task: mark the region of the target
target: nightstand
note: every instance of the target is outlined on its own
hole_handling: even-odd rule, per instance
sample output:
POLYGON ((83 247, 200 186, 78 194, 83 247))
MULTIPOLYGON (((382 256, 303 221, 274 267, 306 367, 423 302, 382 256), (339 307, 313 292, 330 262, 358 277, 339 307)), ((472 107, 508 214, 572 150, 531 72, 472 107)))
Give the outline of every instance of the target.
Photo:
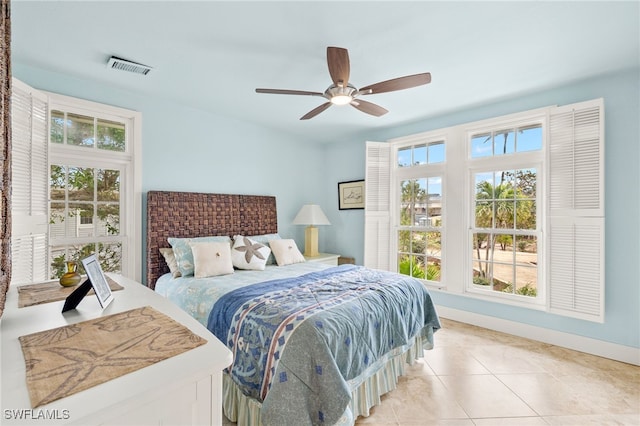
POLYGON ((339 254, 319 253, 318 256, 312 257, 304 256, 307 262, 316 262, 323 263, 334 266, 338 266, 338 259, 340 256, 339 254))

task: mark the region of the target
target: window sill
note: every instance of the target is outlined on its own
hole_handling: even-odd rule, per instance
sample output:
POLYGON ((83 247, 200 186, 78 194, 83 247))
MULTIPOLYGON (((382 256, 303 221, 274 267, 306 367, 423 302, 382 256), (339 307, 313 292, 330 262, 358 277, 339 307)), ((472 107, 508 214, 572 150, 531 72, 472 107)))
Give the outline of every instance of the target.
POLYGON ((461 293, 457 292, 448 291, 445 286, 437 286, 428 286, 430 291, 435 291, 450 295, 454 295, 460 297, 494 303, 502 305, 511 306, 545 312, 547 311, 544 301, 538 301, 537 299, 529 301, 525 301, 515 300, 511 298, 497 295, 489 296, 479 291, 466 290, 461 293))

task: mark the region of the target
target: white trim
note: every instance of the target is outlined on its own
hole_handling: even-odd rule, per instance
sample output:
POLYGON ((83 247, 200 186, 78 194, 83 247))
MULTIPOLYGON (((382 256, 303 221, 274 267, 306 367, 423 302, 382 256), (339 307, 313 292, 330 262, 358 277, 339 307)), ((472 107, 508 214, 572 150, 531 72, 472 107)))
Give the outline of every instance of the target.
POLYGON ((499 318, 439 305, 435 306, 440 317, 473 325, 488 329, 505 333, 550 344, 618 361, 640 366, 640 348, 632 347, 545 328, 499 318))
POLYGON ((133 263, 133 279, 138 282, 142 282, 142 261, 143 257, 142 248, 142 160, 142 112, 132 111, 132 117, 133 124, 132 132, 134 144, 133 145, 133 154, 134 160, 132 163, 132 183, 133 190, 131 194, 133 198, 134 212, 133 214, 134 218, 131 224, 133 231, 129 229, 128 234, 133 236, 134 243, 130 249, 129 256, 133 263))

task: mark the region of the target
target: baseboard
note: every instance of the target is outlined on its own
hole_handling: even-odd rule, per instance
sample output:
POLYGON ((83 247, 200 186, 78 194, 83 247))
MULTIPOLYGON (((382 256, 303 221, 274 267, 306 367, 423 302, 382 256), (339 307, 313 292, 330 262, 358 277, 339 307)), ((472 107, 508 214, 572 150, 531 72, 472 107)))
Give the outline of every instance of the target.
POLYGON ((437 305, 436 309, 441 317, 489 329, 570 349, 618 361, 640 366, 640 348, 636 348, 553 330, 517 322, 437 305))

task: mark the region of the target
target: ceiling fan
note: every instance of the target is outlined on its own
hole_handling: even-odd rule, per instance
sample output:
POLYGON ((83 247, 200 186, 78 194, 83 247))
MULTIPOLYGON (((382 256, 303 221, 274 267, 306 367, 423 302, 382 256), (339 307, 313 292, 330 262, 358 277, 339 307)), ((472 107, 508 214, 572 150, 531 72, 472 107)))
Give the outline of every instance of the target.
POLYGON ((256 93, 295 95, 320 96, 325 98, 329 101, 304 114, 299 120, 306 120, 314 117, 334 105, 344 105, 348 104, 365 113, 378 117, 385 114, 389 111, 376 104, 359 99, 360 96, 396 91, 427 84, 431 82, 431 73, 416 74, 397 78, 377 83, 358 89, 349 82, 350 66, 348 52, 346 48, 332 47, 327 47, 327 61, 330 75, 333 82, 324 92, 318 92, 294 90, 257 88, 256 93))

